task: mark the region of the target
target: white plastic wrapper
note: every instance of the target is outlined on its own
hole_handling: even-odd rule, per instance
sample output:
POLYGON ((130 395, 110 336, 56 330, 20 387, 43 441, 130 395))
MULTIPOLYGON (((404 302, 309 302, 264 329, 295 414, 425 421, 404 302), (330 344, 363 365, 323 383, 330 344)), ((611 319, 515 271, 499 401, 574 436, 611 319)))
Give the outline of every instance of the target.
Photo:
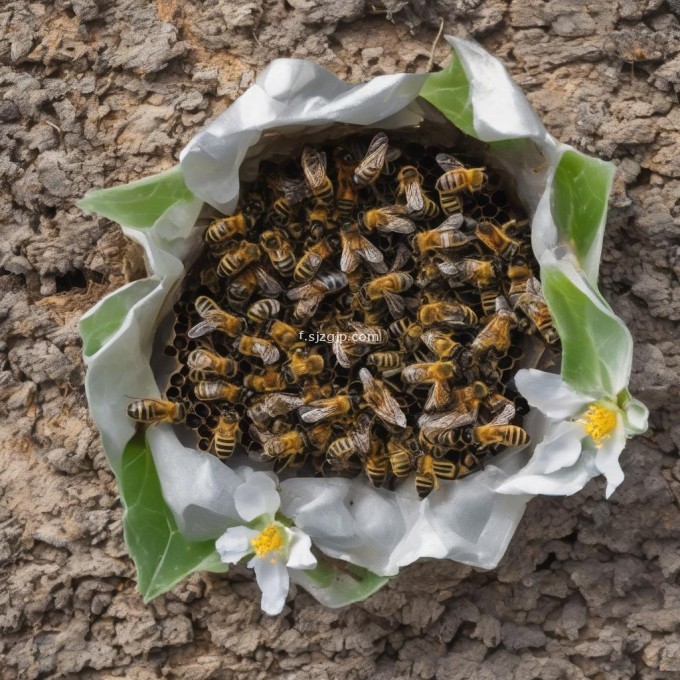
MULTIPOLYGON (((360 85, 349 85, 313 63, 296 60, 275 60, 248 91, 189 143, 180 156, 185 182, 196 198, 170 207, 151 228, 124 230, 144 247, 151 278, 130 284, 126 290, 133 304, 121 328, 88 357, 87 392, 93 416, 112 464, 116 466, 135 427, 125 413, 126 395, 159 396, 150 365, 151 348, 158 319, 176 291, 202 233, 194 227, 203 202, 228 215, 235 209, 239 193, 239 174, 246 178, 272 145, 300 141, 341 124, 426 133, 429 125, 450 125, 433 107, 417 98, 428 74, 382 76, 360 85)), ((440 491, 419 502, 413 484, 400 484, 396 491, 374 488, 362 477, 350 480, 338 478, 295 478, 280 482, 281 511, 312 539, 315 546, 328 556, 345 560, 384 576, 394 575, 402 567, 424 557, 447 558, 487 569, 495 567, 504 553, 532 493, 542 492, 540 480, 527 487, 513 482, 500 494, 497 489, 525 467, 533 449, 509 450, 494 458, 482 471, 456 481, 442 481, 440 491)), ((474 42, 449 37, 469 81, 475 134, 482 143, 521 138, 519 145, 487 149, 488 161, 508 171, 516 181, 517 193, 532 215, 532 243, 538 260, 559 261, 566 256, 550 211, 550 190, 557 159, 565 148, 549 135, 501 64, 474 42)), ((240 522, 233 503, 233 490, 241 479, 216 457, 184 447, 169 424, 147 430, 164 497, 187 540, 215 538, 228 527, 240 522)), ((548 422, 539 410, 533 410, 525 425, 534 442, 540 441, 548 422)), ((591 248, 585 276, 596 279, 601 243, 601 233, 591 248)), ((592 465, 579 470, 579 488, 599 471, 592 465)), ((87 315, 91 319, 108 303, 106 298, 87 315)))

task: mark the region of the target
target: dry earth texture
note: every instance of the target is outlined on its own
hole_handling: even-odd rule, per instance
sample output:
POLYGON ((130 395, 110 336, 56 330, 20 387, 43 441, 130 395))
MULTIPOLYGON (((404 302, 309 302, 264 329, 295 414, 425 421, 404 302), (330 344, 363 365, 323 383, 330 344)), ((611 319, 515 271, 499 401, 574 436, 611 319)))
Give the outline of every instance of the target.
MULTIPOLYGON (((677 322, 680 317, 680 2, 676 0, 435 0, 156 0, 5 1, 0 9, 0 224, 0 568, 0 676, 10 678, 355 679, 434 678, 438 680, 680 678, 680 461, 680 351, 677 322), (143 273, 139 255, 110 221, 84 216, 73 204, 88 188, 121 184, 173 166, 184 143, 251 84, 257 72, 275 57, 308 57, 353 83, 382 73, 425 70, 441 19, 445 32, 473 35, 501 58, 556 138, 618 164, 605 244, 601 283, 608 299, 631 328, 637 342, 632 389, 652 410, 650 431, 630 444, 622 457, 627 480, 607 503, 600 479, 574 497, 534 499, 504 560, 494 572, 483 572, 449 562, 425 562, 412 566, 366 602, 339 610, 326 610, 303 591, 293 591, 283 615, 270 619, 259 612, 259 592, 249 574, 236 570, 225 577, 197 575, 146 607, 135 591, 133 566, 124 549, 116 485, 87 414, 77 322, 80 315, 105 294, 143 273)), ((434 52, 435 69, 446 61, 449 49, 440 42, 434 52)))

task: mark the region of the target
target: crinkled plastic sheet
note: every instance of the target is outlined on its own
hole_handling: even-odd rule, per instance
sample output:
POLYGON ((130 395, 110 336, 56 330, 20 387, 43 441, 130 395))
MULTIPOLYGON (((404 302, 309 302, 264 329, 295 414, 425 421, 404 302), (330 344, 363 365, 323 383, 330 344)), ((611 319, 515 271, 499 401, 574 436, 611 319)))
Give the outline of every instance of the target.
MULTIPOLYGON (((296 60, 275 60, 250 89, 193 140, 180 155, 185 181, 197 199, 170 207, 149 230, 126 229, 126 234, 143 245, 152 277, 129 285, 129 294, 137 300, 121 329, 85 360, 88 365, 86 387, 93 418, 100 429, 107 454, 115 468, 135 428, 122 409, 127 397, 159 395, 150 366, 153 333, 199 243, 200 230, 194 227, 203 202, 228 215, 235 209, 239 192, 239 170, 243 162, 255 163, 266 150, 268 135, 300 140, 339 123, 390 130, 426 128, 434 109, 416 100, 427 74, 382 76, 360 85, 348 85, 314 63, 296 60)), ((382 575, 395 575, 400 568, 422 557, 448 558, 484 568, 493 568, 502 557, 531 495, 500 495, 495 489, 527 460, 531 449, 507 451, 478 473, 456 481, 442 481, 440 491, 419 502, 412 484, 401 484, 396 491, 374 488, 363 478, 298 478, 281 481, 282 512, 313 538, 314 544, 329 556, 346 560, 382 575)), ((516 181, 517 192, 533 215, 532 240, 537 257, 549 252, 553 258, 559 245, 549 206, 550 182, 560 147, 548 134, 500 63, 474 42, 449 37, 469 79, 475 131, 482 142, 516 139, 516 145, 488 150, 498 166, 507 168, 516 181)), ((165 498, 187 540, 215 538, 229 526, 240 522, 231 498, 240 478, 214 456, 184 447, 170 425, 161 425, 147 432, 165 498)), ((526 422, 533 439, 539 438, 545 422, 537 411, 526 422)), ((104 299, 87 316, 90 320, 108 300, 104 299)))

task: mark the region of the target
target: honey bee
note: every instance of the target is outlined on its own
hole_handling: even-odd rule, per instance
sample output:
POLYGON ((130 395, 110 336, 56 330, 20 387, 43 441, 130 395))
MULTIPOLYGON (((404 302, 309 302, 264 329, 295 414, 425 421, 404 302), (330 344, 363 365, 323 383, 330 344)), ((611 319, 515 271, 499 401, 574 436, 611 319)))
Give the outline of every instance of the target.
POLYGON ((332 255, 333 255, 337 248, 337 240, 329 238, 325 238, 307 249, 298 262, 294 270, 294 280, 301 282, 308 281, 316 275, 324 261, 332 255))
POLYGON ((219 459, 227 459, 232 455, 239 437, 239 418, 237 413, 233 410, 227 410, 222 413, 214 430, 211 446, 214 450, 216 455, 219 459))
POLYGON ((423 453, 417 458, 415 483, 416 491, 420 500, 424 499, 434 490, 438 490, 440 486, 439 479, 455 479, 456 475, 456 465, 451 461, 435 458, 431 453, 423 453))
POLYGON ((436 203, 429 198, 422 187, 423 177, 414 166, 403 166, 397 175, 398 185, 397 196, 405 199, 406 208, 407 212, 413 216, 427 219, 431 219, 435 217, 439 214, 439 209, 436 203))
POLYGON ((533 271, 527 264, 523 258, 516 258, 508 265, 507 272, 507 277, 510 283, 507 293, 507 296, 511 306, 514 308, 517 301, 521 295, 527 292, 527 285, 529 281, 533 276, 533 271))
POLYGON ((559 340, 559 337, 553 323, 553 320, 548 307, 543 296, 540 283, 537 278, 532 277, 527 283, 526 292, 519 296, 515 304, 515 309, 522 311, 539 332, 546 343, 553 344, 559 340))
POLYGON ((365 367, 359 370, 359 377, 363 386, 363 398, 370 409, 386 424, 402 428, 406 427, 406 417, 387 387, 383 382, 374 378, 370 372, 365 367))
POLYGON ((373 366, 381 373, 388 377, 400 373, 403 367, 403 352, 395 351, 384 351, 380 352, 374 352, 368 355, 366 362, 369 366, 373 366))
POLYGON ((264 427, 274 418, 290 413, 306 403, 305 399, 302 397, 281 392, 275 392, 266 396, 260 401, 249 408, 246 412, 249 418, 259 427, 264 427))
POLYGON ((383 443, 377 439, 370 442, 370 449, 364 460, 364 469, 369 480, 373 486, 380 487, 386 480, 389 469, 389 459, 385 452, 383 443))
POLYGON ((443 324, 454 327, 476 325, 478 321, 477 316, 472 309, 459 303, 438 301, 425 304, 418 309, 418 319, 422 326, 430 326, 436 324, 443 324))
POLYGON ((247 311, 247 318, 256 323, 265 323, 278 315, 281 309, 281 305, 279 301, 272 299, 261 299, 252 304, 247 311))
POLYGON ((366 186, 374 184, 379 177, 383 169, 388 149, 389 139, 384 133, 380 132, 373 137, 365 155, 359 163, 354 173, 353 182, 359 186, 366 186))
POLYGON ((349 413, 352 408, 352 398, 346 394, 338 394, 335 396, 312 401, 307 405, 299 409, 300 417, 303 422, 308 423, 314 423, 327 418, 336 418, 349 413))
POLYGON ((511 332, 518 324, 517 316, 509 308, 504 298, 499 296, 496 300, 496 311, 471 343, 470 350, 475 360, 479 361, 490 356, 493 360, 504 356, 508 352, 511 342, 511 332))
POLYGON ((250 374, 245 376, 243 382, 245 387, 250 390, 260 393, 273 392, 280 392, 288 387, 282 374, 278 367, 268 366, 264 371, 250 374))
POLYGON ((255 292, 258 286, 258 280, 251 266, 242 272, 232 281, 227 290, 227 300, 232 307, 241 308, 255 292))
POLYGON ((304 175, 312 194, 313 201, 318 204, 322 204, 328 208, 332 207, 334 199, 334 189, 332 184, 326 173, 326 156, 325 152, 319 152, 306 146, 302 151, 301 162, 304 175))
POLYGON ((434 250, 445 249, 455 249, 463 247, 475 240, 459 229, 465 223, 461 215, 454 215, 446 220, 437 228, 417 233, 413 237, 412 242, 415 249, 422 255, 434 250))
POLYGON ((293 351, 289 356, 289 361, 283 365, 283 374, 288 383, 296 383, 307 377, 319 375, 324 371, 325 365, 323 356, 318 354, 309 354, 302 350, 293 351))
POLYGON ((423 332, 423 327, 419 324, 415 323, 410 319, 405 317, 395 321, 388 326, 388 330, 391 336, 400 342, 405 352, 411 352, 415 351, 420 343, 423 332))
POLYGON ((209 381, 202 381, 197 383, 194 389, 196 397, 202 401, 210 401, 223 400, 233 403, 237 403, 241 400, 242 390, 237 386, 222 380, 213 380, 209 381))
POLYGON ((525 430, 518 426, 510 425, 499 425, 490 424, 486 425, 478 426, 473 429, 473 438, 480 448, 497 445, 502 445, 515 447, 524 445, 528 443, 529 438, 525 430))
POLYGON ((245 241, 242 241, 224 255, 218 264, 217 271, 218 275, 225 278, 237 274, 247 266, 260 259, 261 253, 260 249, 256 244, 245 241))
POLYGON ((199 348, 190 353, 187 360, 187 365, 192 369, 199 371, 211 372, 229 377, 234 377, 238 371, 238 363, 231 358, 221 356, 213 352, 203 348, 199 348))
POLYGON ((210 244, 218 244, 237 235, 245 236, 247 232, 249 224, 246 217, 242 213, 238 213, 232 216, 220 218, 213 221, 208 227, 204 235, 204 240, 210 244))
POLYGON ((278 361, 280 354, 279 349, 273 344, 265 339, 253 336, 243 334, 234 342, 234 348, 240 353, 247 356, 257 357, 265 364, 272 364, 278 361))
POLYGON ((367 230, 371 231, 376 230, 385 233, 392 233, 409 234, 415 232, 415 225, 411 220, 406 217, 406 207, 399 205, 374 208, 359 214, 359 221, 367 230))
POLYGON ((302 433, 294 429, 284 433, 276 435, 269 433, 261 432, 252 427, 250 431, 252 437, 262 443, 263 447, 263 451, 261 457, 262 460, 275 463, 275 470, 278 474, 290 465, 295 466, 302 463, 305 457, 306 439, 302 433))
POLYGON ((461 261, 455 261, 441 258, 437 263, 439 270, 444 274, 452 277, 456 280, 468 282, 478 288, 483 310, 486 315, 493 313, 495 306, 495 300, 499 293, 496 270, 492 262, 470 259, 465 259, 461 261))
POLYGON ((313 206, 307 213, 308 228, 313 240, 317 241, 321 239, 326 232, 332 231, 337 227, 331 216, 329 209, 323 204, 320 203, 313 206))
POLYGON ((165 400, 144 398, 135 400, 127 406, 127 415, 138 422, 146 424, 155 424, 166 422, 177 423, 183 421, 186 415, 186 408, 184 404, 165 400))
POLYGON ((339 364, 345 368, 350 368, 357 360, 370 351, 371 347, 386 344, 389 338, 387 332, 383 329, 352 321, 347 324, 347 332, 340 329, 334 333, 332 344, 332 350, 339 364))
POLYGON ((387 454, 391 470, 395 477, 403 477, 408 476, 414 467, 414 461, 418 453, 418 446, 416 441, 410 437, 392 435, 387 442, 387 454))
POLYGON ((339 469, 346 469, 351 466, 351 458, 355 456, 364 457, 369 453, 370 447, 370 431, 372 420, 368 414, 362 413, 357 417, 356 426, 349 431, 346 436, 335 439, 328 447, 326 455, 327 462, 333 467, 339 469))
POLYGON ((280 230, 269 230, 262 233, 260 237, 260 241, 272 264, 283 277, 292 277, 296 262, 294 253, 290 242, 280 230))
POLYGON ((360 296, 366 306, 372 301, 384 299, 391 315, 396 318, 402 317, 404 313, 405 303, 402 297, 398 294, 407 290, 413 285, 413 278, 408 274, 404 272, 391 272, 373 279, 363 286, 360 292, 360 296))
POLYGON ((412 384, 432 384, 425 406, 424 411, 438 410, 446 406, 450 398, 448 380, 453 378, 458 374, 458 369, 455 363, 451 361, 436 361, 438 362, 413 364, 406 366, 401 373, 403 381, 412 384))
POLYGON ((304 180, 296 179, 279 175, 268 180, 270 186, 278 195, 272 205, 272 210, 270 216, 270 221, 274 223, 283 226, 288 225, 296 212, 294 207, 308 196, 309 192, 304 180))
POLYGON ((308 283, 289 289, 287 293, 288 298, 297 302, 294 312, 295 318, 300 321, 304 321, 312 317, 325 295, 336 292, 348 285, 348 281, 347 277, 344 273, 335 271, 329 271, 320 274, 314 279, 308 283))
POLYGON ((509 236, 508 232, 517 225, 516 220, 511 220, 500 226, 487 218, 478 222, 475 232, 476 238, 497 255, 504 257, 512 257, 517 254, 521 246, 519 241, 509 236))
POLYGON ((472 361, 471 355, 462 343, 457 342, 450 333, 447 333, 433 329, 430 329, 422 333, 421 337, 424 344, 436 355, 439 360, 454 359, 458 361, 460 365, 466 367, 470 365, 472 361))
POLYGON ((283 350, 288 351, 296 347, 304 346, 304 342, 300 338, 300 334, 299 330, 288 324, 279 320, 272 320, 266 329, 266 334, 283 350))
POLYGON ((195 302, 196 310, 203 320, 191 328, 188 332, 188 337, 193 339, 201 337, 207 334, 218 330, 231 337, 235 337, 245 329, 245 323, 243 319, 222 310, 216 302, 211 298, 207 296, 199 296, 195 302))
POLYGON ((337 180, 336 203, 340 219, 342 223, 347 223, 351 221, 354 209, 357 202, 357 195, 353 181, 353 174, 358 164, 351 153, 342 147, 336 147, 334 155, 337 171, 337 180))
POLYGON ((436 156, 436 161, 445 172, 437 181, 436 187, 440 194, 444 193, 447 197, 452 196, 461 191, 466 190, 472 193, 480 190, 486 180, 485 167, 475 168, 465 168, 465 166, 452 156, 448 154, 441 153, 436 156))
POLYGON ((340 235, 342 250, 340 266, 341 270, 346 273, 353 272, 359 265, 362 260, 375 272, 381 274, 386 272, 387 268, 384 262, 384 257, 380 250, 365 237, 359 233, 358 229, 355 225, 350 228, 341 230, 340 235))

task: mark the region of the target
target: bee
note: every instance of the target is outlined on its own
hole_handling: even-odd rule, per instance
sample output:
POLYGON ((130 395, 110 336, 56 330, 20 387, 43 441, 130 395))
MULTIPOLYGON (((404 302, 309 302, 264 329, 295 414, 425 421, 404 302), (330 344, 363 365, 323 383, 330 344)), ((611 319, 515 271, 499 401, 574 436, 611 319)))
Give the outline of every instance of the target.
POLYGON ((345 436, 338 438, 331 442, 327 449, 326 458, 328 462, 332 467, 340 469, 346 469, 351 466, 351 458, 355 456, 364 457, 369 453, 370 447, 370 430, 372 422, 370 415, 366 413, 362 413, 357 417, 356 426, 350 430, 345 436))
POLYGON ((413 279, 408 273, 402 272, 391 272, 373 279, 363 286, 360 292, 360 297, 367 307, 372 301, 384 299, 391 315, 396 318, 402 317, 404 313, 405 303, 403 299, 399 294, 409 289, 413 284, 413 279))
POLYGON ((338 241, 330 238, 325 238, 308 248, 297 263, 294 272, 294 280, 301 282, 308 281, 316 275, 324 261, 336 252, 338 241))
POLYGON ((257 357, 265 364, 272 364, 278 361, 280 356, 279 349, 269 341, 265 339, 253 336, 242 334, 234 343, 234 348, 240 353, 247 356, 257 357))
POLYGON ((427 219, 431 219, 435 217, 439 214, 439 209, 436 203, 429 198, 422 187, 423 177, 414 166, 403 166, 397 176, 398 185, 397 196, 405 198, 406 208, 407 212, 413 216, 427 219))
POLYGON ((304 181, 299 179, 287 177, 280 175, 268 180, 270 186, 278 195, 272 205, 270 220, 272 223, 284 226, 289 224, 293 217, 295 212, 295 206, 303 200, 309 195, 309 191, 304 181))
POLYGON ((451 394, 451 400, 454 408, 446 412, 433 414, 425 413, 420 416, 418 423, 426 441, 434 444, 433 435, 438 432, 452 430, 470 425, 476 421, 481 402, 489 393, 488 387, 482 381, 475 381, 470 385, 454 389, 451 394))
POLYGON ((461 261, 455 261, 441 258, 437 263, 439 270, 444 274, 457 280, 469 282, 479 290, 483 310, 486 315, 493 313, 495 305, 495 300, 499 293, 496 270, 492 262, 472 259, 465 259, 461 261))
POLYGON ((255 292, 258 286, 258 280, 251 266, 242 272, 232 281, 227 290, 227 300, 232 307, 241 308, 255 292))
POLYGON ((529 281, 533 276, 533 271, 523 258, 516 258, 507 266, 507 277, 510 283, 507 293, 507 297, 513 309, 517 301, 521 295, 527 292, 527 285, 529 281))
POLYGON ((322 238, 324 233, 335 230, 336 226, 330 215, 329 210, 324 204, 319 203, 314 205, 311 209, 307 211, 307 218, 309 233, 316 242, 322 238))
POLYGON ((497 445, 502 445, 515 447, 524 445, 529 442, 529 438, 525 430, 518 426, 510 425, 501 425, 490 424, 486 425, 478 426, 473 429, 473 435, 475 442, 481 448, 497 445))
POLYGON ((300 331, 292 326, 280 320, 273 320, 266 328, 266 334, 283 350, 288 351, 296 347, 304 346, 304 342, 300 338, 300 331))
POLYGON ((420 500, 424 499, 434 490, 439 490, 439 479, 455 479, 456 475, 456 465, 451 461, 435 458, 431 453, 424 453, 417 458, 415 483, 416 491, 420 500))
POLYGON ((536 278, 532 277, 527 283, 526 292, 519 296, 515 304, 515 309, 522 311, 540 333, 544 341, 549 344, 553 344, 560 340, 553 323, 553 320, 548 307, 543 296, 540 282, 536 278))
POLYGON ((502 257, 512 257, 517 254, 522 244, 508 235, 508 232, 517 225, 516 220, 511 220, 500 226, 499 226, 489 219, 479 220, 475 231, 475 235, 479 241, 496 254, 502 257))
POLYGON ((259 427, 263 428, 273 419, 282 415, 286 415, 302 406, 306 403, 305 399, 302 397, 281 392, 276 392, 267 395, 263 399, 247 409, 246 413, 251 420, 259 427))
POLYGON ((165 400, 144 398, 135 400, 127 406, 127 415, 138 422, 146 424, 155 424, 166 422, 177 423, 183 421, 186 415, 186 408, 184 404, 165 400))
POLYGON ((222 413, 214 430, 211 446, 214 450, 216 455, 219 459, 227 459, 232 455, 239 437, 239 417, 235 410, 227 410, 222 413))
POLYGON ((461 191, 466 190, 471 193, 479 191, 482 187, 486 180, 485 167, 473 168, 467 168, 450 154, 441 153, 436 156, 436 161, 445 172, 437 181, 436 188, 439 192, 447 197, 452 196, 461 191))
POLYGON ((386 424, 402 428, 406 427, 406 417, 387 387, 382 381, 375 379, 369 371, 365 368, 361 368, 359 372, 359 377, 363 386, 363 397, 369 408, 386 424))
POLYGON ((188 367, 195 370, 215 373, 229 377, 234 377, 238 371, 238 362, 229 357, 225 357, 203 348, 199 348, 191 352, 188 357, 187 362, 188 367))
POLYGON ((366 362, 369 366, 373 366, 387 378, 400 373, 403 368, 403 352, 395 351, 382 351, 380 352, 374 352, 368 355, 366 362))
POLYGON ((240 212, 232 216, 220 218, 213 221, 208 227, 204 235, 204 240, 210 244, 218 244, 237 235, 245 236, 250 225, 245 215, 240 212))
POLYGON ((260 249, 256 244, 245 241, 242 241, 224 255, 218 264, 217 271, 218 275, 225 278, 232 276, 238 273, 250 264, 259 260, 261 253, 260 249))
POLYGON ((279 301, 272 299, 261 299, 252 304, 248 309, 246 314, 248 318, 255 323, 265 323, 278 315, 281 309, 281 305, 279 301))
POLYGON ((399 341, 405 352, 411 352, 415 351, 420 343, 423 332, 423 327, 419 324, 412 322, 414 321, 405 317, 392 322, 387 328, 391 336, 399 341))
POLYGON ((509 308, 504 298, 500 296, 496 298, 496 311, 470 344, 470 350, 475 360, 479 361, 489 356, 493 359, 501 358, 508 352, 511 342, 511 332, 518 324, 517 316, 509 308))
POLYGON ((374 271, 379 274, 385 273, 387 268, 384 262, 384 257, 380 250, 365 237, 359 233, 358 229, 355 224, 353 227, 341 230, 340 235, 342 250, 340 266, 341 270, 346 273, 353 272, 359 265, 362 260, 374 271))
POLYGON ((207 296, 199 296, 195 302, 195 307, 202 320, 188 331, 188 337, 193 339, 201 337, 214 331, 218 330, 231 337, 235 337, 245 329, 245 321, 241 318, 222 310, 216 302, 211 298, 207 296))
POLYGON ((268 366, 264 371, 247 375, 244 378, 244 386, 248 389, 258 393, 275 392, 280 392, 288 387, 282 374, 279 367, 268 366))
POLYGON ((296 262, 294 253, 290 242, 280 230, 267 230, 261 234, 260 239, 261 244, 275 269, 283 276, 287 278, 292 276, 296 262))
POLYGON ((466 367, 470 365, 472 361, 471 355, 464 345, 456 341, 451 334, 432 329, 430 329, 422 333, 422 340, 426 347, 436 355, 439 360, 454 359, 458 361, 462 366, 466 367))
POLYGON ((325 295, 337 292, 348 285, 348 281, 347 277, 344 273, 336 271, 329 271, 318 275, 317 277, 308 283, 289 289, 287 293, 288 298, 297 302, 294 312, 294 317, 299 321, 305 321, 312 317, 325 295))
POLYGON ((347 330, 338 329, 333 335, 332 350, 339 364, 345 368, 350 368, 357 360, 370 351, 371 346, 379 346, 387 343, 389 338, 387 332, 383 329, 352 321, 347 324, 347 330))
POLYGON ((338 394, 335 396, 312 401, 307 405, 299 409, 300 417, 303 422, 308 423, 314 423, 327 418, 336 418, 348 414, 351 410, 353 405, 351 397, 346 394, 338 394))
POLYGON ((325 369, 324 356, 317 354, 309 354, 301 350, 293 351, 289 356, 289 361, 283 365, 283 374, 288 383, 292 384, 299 382, 304 378, 321 374, 325 369))
POLYGON ((351 221, 354 209, 357 202, 357 195, 353 181, 353 175, 358 164, 351 153, 342 147, 336 147, 334 155, 337 171, 336 205, 342 223, 347 223, 351 221))
POLYGON ((304 234, 305 226, 303 222, 299 221, 291 221, 284 225, 283 225, 286 231, 290 237, 296 241, 300 240, 304 234))
POLYGON ((444 324, 455 327, 464 326, 476 325, 478 321, 477 316, 472 309, 459 303, 438 301, 422 305, 418 310, 418 319, 422 326, 430 326, 436 324, 444 324))
POLYGON ((359 163, 354 173, 353 178, 354 183, 359 186, 366 186, 374 184, 380 176, 384 166, 388 149, 389 139, 383 132, 379 132, 372 139, 365 155, 359 163))
POLYGON ((403 381, 412 384, 432 384, 425 406, 424 411, 438 410, 446 406, 450 398, 450 393, 447 381, 457 376, 459 370, 453 361, 436 361, 438 362, 413 364, 406 366, 401 373, 403 381))
POLYGON ((252 227, 260 216, 264 214, 266 210, 266 202, 264 197, 260 192, 251 191, 246 194, 245 198, 243 211, 247 218, 250 226, 252 227))
POLYGON ((239 403, 243 391, 237 386, 222 380, 211 380, 209 381, 202 381, 197 383, 194 389, 196 397, 202 401, 211 401, 222 400, 234 403, 239 403))
POLYGON ((313 201, 317 204, 322 204, 328 208, 332 207, 334 199, 334 189, 332 184, 326 173, 326 156, 325 152, 319 152, 306 146, 302 151, 301 161, 303 172, 308 185, 311 191, 313 201))
POLYGON ((252 437, 263 444, 263 451, 261 455, 262 460, 275 463, 275 470, 278 474, 290 465, 296 466, 304 461, 307 442, 303 434, 295 429, 277 435, 261 432, 251 427, 250 432, 252 437))
POLYGON ((464 222, 461 215, 454 215, 443 222, 439 227, 421 232, 415 234, 412 240, 413 247, 422 255, 432 251, 443 249, 457 249, 466 246, 474 240, 472 237, 464 233, 460 228, 464 222))
POLYGON ((408 476, 413 469, 414 465, 414 460, 418 453, 418 446, 416 441, 410 437, 399 436, 399 437, 392 435, 387 442, 387 454, 391 470, 395 477, 403 477, 408 476))
POLYGON ((370 449, 364 460, 364 469, 369 480, 373 486, 380 487, 386 480, 389 469, 389 459, 385 452, 384 447, 381 441, 374 439, 370 444, 370 449))
POLYGON ((376 230, 383 233, 392 233, 409 234, 415 232, 415 224, 405 216, 407 213, 405 207, 400 205, 394 205, 374 208, 359 214, 359 221, 362 226, 370 231, 376 230))

